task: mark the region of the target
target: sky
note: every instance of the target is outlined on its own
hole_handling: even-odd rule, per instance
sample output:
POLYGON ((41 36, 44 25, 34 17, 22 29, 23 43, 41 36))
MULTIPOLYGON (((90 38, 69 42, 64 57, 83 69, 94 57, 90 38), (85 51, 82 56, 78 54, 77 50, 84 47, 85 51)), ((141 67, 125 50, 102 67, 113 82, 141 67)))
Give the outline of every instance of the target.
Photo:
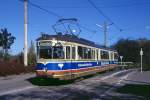
MULTIPOLYGON (((109 26, 108 31, 108 40, 109 45, 116 43, 119 39, 123 38, 136 39, 141 38, 145 38, 150 39, 150 1, 148 0, 91 0, 98 8, 104 12, 104 14, 108 16, 115 25, 124 30, 121 33, 114 25, 114 24, 109 26)), ((88 1, 89 0, 28 0, 31 2, 47 10, 54 12, 59 15, 64 17, 65 18, 77 18, 79 22, 78 23, 83 26, 93 31, 88 31, 85 29, 81 28, 82 32, 81 31, 80 37, 93 41, 100 44, 103 44, 104 40, 104 38, 103 29, 97 26, 96 25, 96 24, 103 25, 104 21, 105 21, 109 24, 111 24, 111 22, 94 8, 88 1), (96 33, 92 32, 96 30, 96 33)), ((12 46, 10 51, 12 54, 16 54, 22 51, 24 46, 24 4, 18 0, 1 0, 0 7, 0 28, 7 28, 10 33, 12 33, 12 35, 16 37, 15 43, 12 46)), ((59 19, 59 18, 53 15, 43 11, 40 9, 33 6, 29 4, 28 7, 28 42, 30 46, 31 39, 35 43, 37 38, 40 36, 41 32, 45 32, 49 34, 55 34, 54 30, 52 29, 52 25, 54 25, 59 19)))

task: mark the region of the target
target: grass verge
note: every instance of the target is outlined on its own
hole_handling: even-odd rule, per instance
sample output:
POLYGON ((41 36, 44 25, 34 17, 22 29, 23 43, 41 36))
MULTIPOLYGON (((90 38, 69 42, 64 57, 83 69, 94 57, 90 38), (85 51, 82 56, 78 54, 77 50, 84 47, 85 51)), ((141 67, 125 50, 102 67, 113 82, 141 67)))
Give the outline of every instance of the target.
POLYGON ((131 94, 144 97, 146 99, 150 99, 150 85, 140 84, 128 84, 118 89, 117 92, 121 93, 130 94, 131 94))

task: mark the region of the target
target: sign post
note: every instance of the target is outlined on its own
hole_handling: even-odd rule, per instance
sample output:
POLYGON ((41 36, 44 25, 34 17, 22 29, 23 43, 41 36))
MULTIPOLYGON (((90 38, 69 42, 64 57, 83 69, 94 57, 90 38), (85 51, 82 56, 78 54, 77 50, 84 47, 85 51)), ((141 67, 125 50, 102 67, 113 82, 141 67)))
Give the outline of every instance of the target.
POLYGON ((120 56, 121 62, 121 68, 122 66, 122 62, 123 56, 120 56))
POLYGON ((142 65, 143 61, 142 63, 143 59, 143 52, 142 47, 140 51, 141 61, 141 74, 142 72, 142 67, 143 63, 142 65))

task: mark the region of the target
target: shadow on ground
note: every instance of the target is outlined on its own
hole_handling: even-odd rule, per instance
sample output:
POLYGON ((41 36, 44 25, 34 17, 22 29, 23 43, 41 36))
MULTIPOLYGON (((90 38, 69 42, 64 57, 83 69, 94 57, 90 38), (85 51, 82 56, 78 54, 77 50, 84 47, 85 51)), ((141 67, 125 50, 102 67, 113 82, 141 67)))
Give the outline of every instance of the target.
MULTIPOLYGON (((46 78, 34 77, 36 78, 32 78, 28 79, 28 81, 35 85, 39 86, 41 86, 34 89, 8 95, 1 96, 0 99, 1 100, 150 100, 149 98, 150 98, 149 94, 150 92, 150 85, 136 84, 128 84, 122 87, 120 86, 116 86, 115 84, 111 84, 107 82, 96 81, 92 80, 88 80, 77 82, 74 81, 76 80, 60 80, 56 79, 46 78), (116 88, 114 89, 107 93, 112 87, 116 88)), ((90 76, 86 78, 89 78, 93 76, 90 76)))
POLYGON ((80 80, 91 78, 100 74, 106 73, 106 71, 102 71, 104 72, 100 72, 96 74, 89 75, 74 79, 70 80, 61 80, 52 78, 48 78, 44 77, 46 78, 42 77, 34 77, 26 80, 28 81, 34 85, 41 86, 54 86, 65 85, 73 83, 78 81, 82 81, 80 80))
POLYGON ((89 75, 83 76, 75 79, 69 80, 62 80, 50 78, 35 77, 34 77, 26 80, 28 81, 34 85, 41 86, 54 86, 65 85, 80 81, 84 79, 88 79, 91 78, 95 76, 104 74, 108 72, 112 72, 119 69, 111 69, 107 70, 96 73, 89 75))
POLYGON ((113 85, 103 82, 96 84, 96 82, 91 84, 85 83, 83 82, 81 87, 81 84, 76 84, 64 86, 49 86, 37 88, 29 91, 25 91, 20 93, 13 94, 2 96, 1 95, 0 100, 148 100, 150 91, 149 90, 149 86, 133 85, 127 85, 120 88, 118 87, 117 91, 114 92, 117 93, 121 94, 121 95, 117 95, 107 94, 104 96, 101 95, 105 94, 111 87, 115 87, 113 85), (122 95, 123 94, 127 94, 126 95, 122 95), (141 97, 142 96, 144 97, 141 97))
POLYGON ((62 80, 50 78, 34 77, 26 80, 28 80, 28 81, 34 85, 41 86, 54 86, 65 85, 70 84, 74 82, 74 80, 62 80))
POLYGON ((21 93, 8 95, 2 96, 1 95, 0 100, 92 100, 94 99, 99 100, 101 98, 100 95, 101 94, 106 90, 112 86, 104 83, 102 84, 104 85, 95 86, 92 84, 86 84, 85 82, 85 87, 84 89, 84 84, 81 88, 81 84, 74 85, 68 86, 63 86, 55 87, 57 86, 52 87, 54 86, 43 87, 40 89, 30 91, 26 91, 21 93))

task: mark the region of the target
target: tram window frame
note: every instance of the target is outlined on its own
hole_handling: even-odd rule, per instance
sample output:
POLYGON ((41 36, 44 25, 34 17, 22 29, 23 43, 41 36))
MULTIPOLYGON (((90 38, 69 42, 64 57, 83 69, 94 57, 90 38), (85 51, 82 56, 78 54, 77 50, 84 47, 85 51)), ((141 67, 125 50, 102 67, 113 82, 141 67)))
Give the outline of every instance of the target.
POLYGON ((92 49, 88 47, 80 46, 78 46, 77 55, 78 53, 78 60, 88 60, 92 59, 92 49))
POLYGON ((94 54, 93 58, 95 61, 95 56, 96 58, 95 53, 96 53, 94 48, 94 54))
POLYGON ((70 46, 66 46, 66 59, 71 59, 71 47, 70 46), (69 49, 69 53, 68 51, 69 49))
POLYGON ((73 45, 72 50, 72 59, 76 59, 76 49, 73 45))
POLYGON ((52 48, 48 48, 48 47, 41 46, 41 48, 40 46, 38 52, 39 50, 39 58, 42 59, 53 59, 52 54, 52 48), (49 50, 51 50, 51 55, 49 51, 49 50))
POLYGON ((92 58, 91 59, 95 60, 95 51, 96 50, 92 49, 92 56, 91 54, 92 58))
POLYGON ((99 55, 98 56, 98 60, 101 60, 101 49, 98 49, 99 55))
POLYGON ((110 52, 110 57, 112 61, 113 59, 113 52, 110 52))
POLYGON ((104 59, 109 59, 109 52, 104 50, 101 50, 101 59, 106 60, 104 59))
POLYGON ((88 49, 85 47, 83 47, 83 51, 84 57, 82 58, 87 59, 88 59, 88 49))
POLYGON ((78 46, 78 51, 77 49, 78 53, 77 51, 78 55, 78 59, 80 60, 83 59, 83 51, 82 46, 78 46))
POLYGON ((64 59, 65 55, 64 56, 64 51, 63 46, 58 48, 56 46, 54 49, 54 46, 50 47, 51 46, 39 46, 37 51, 39 52, 37 52, 39 57, 38 59, 64 59), (43 53, 43 54, 40 53, 44 52, 43 53), (58 50, 59 49, 61 50, 58 50), (55 50, 57 51, 54 51, 55 50), (60 55, 62 56, 59 56, 60 55))
POLYGON ((52 59, 64 59, 64 51, 63 47, 59 47, 57 46, 52 48, 53 52, 52 50, 53 55, 52 53, 52 59), (55 50, 56 50, 56 51, 55 52, 55 50), (61 55, 61 56, 60 57, 60 55, 61 55))
POLYGON ((91 59, 92 57, 92 49, 90 48, 88 48, 88 59, 91 59))
POLYGON ((114 58, 115 60, 119 58, 119 57, 118 53, 114 52, 114 58))
POLYGON ((96 60, 99 60, 99 51, 100 50, 96 49, 96 60))
POLYGON ((37 52, 36 50, 37 59, 41 58, 40 57, 40 50, 38 44, 36 48, 37 52))

